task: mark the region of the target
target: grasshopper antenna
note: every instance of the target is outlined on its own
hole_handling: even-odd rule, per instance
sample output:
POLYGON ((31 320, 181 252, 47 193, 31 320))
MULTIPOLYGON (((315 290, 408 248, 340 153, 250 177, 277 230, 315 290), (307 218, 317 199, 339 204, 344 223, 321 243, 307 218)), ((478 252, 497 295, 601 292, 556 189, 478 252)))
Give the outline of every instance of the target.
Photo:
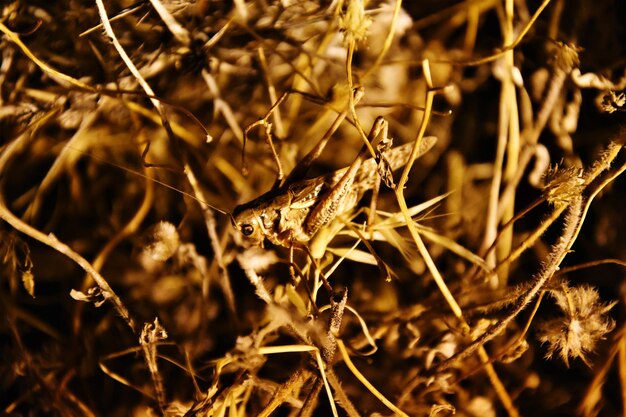
POLYGON ((116 164, 105 159, 71 146, 69 145, 65 145, 67 148, 90 157, 97 161, 114 167, 136 176, 146 179, 171 190, 197 201, 201 204, 222 214, 229 215, 231 219, 233 218, 230 212, 223 210, 189 193, 179 189, 171 185, 157 179, 153 178, 134 170, 121 165, 116 164))

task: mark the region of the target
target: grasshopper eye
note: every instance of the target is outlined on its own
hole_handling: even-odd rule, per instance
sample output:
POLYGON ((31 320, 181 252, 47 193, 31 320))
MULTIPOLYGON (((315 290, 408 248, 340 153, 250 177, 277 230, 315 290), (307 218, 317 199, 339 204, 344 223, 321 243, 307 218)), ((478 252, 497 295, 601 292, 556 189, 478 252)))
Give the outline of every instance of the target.
POLYGON ((254 228, 252 225, 248 224, 243 224, 241 228, 241 231, 244 236, 249 236, 253 234, 254 232, 254 228))

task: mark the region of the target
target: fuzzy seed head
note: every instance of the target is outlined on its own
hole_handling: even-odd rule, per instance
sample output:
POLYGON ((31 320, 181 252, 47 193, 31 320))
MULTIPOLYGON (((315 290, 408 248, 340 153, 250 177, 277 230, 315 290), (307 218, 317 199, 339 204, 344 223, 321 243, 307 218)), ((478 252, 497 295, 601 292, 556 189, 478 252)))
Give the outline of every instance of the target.
POLYGON ((568 203, 581 194, 584 188, 584 179, 580 170, 575 167, 563 168, 556 166, 549 167, 544 176, 544 191, 549 203, 555 205, 568 203))
POLYGON ((175 254, 180 245, 180 241, 178 233, 175 226, 168 222, 162 221, 155 226, 151 232, 147 243, 144 248, 144 253, 154 260, 161 262, 165 262, 175 254))
POLYGON ((599 295, 595 289, 585 285, 571 288, 566 284, 562 284, 559 288, 551 291, 550 293, 563 313, 563 316, 546 321, 540 325, 539 340, 547 345, 546 358, 551 359, 554 355, 558 355, 568 367, 570 358, 579 358, 588 365, 586 356, 595 349, 596 344, 606 336, 614 327, 614 321, 606 314, 617 302, 606 304, 601 302, 599 295))
POLYGON ((349 0, 346 12, 340 19, 339 25, 341 29, 345 34, 346 41, 351 42, 353 41, 358 42, 363 41, 367 36, 367 32, 371 24, 371 19, 366 16, 364 4, 363 0, 349 0))

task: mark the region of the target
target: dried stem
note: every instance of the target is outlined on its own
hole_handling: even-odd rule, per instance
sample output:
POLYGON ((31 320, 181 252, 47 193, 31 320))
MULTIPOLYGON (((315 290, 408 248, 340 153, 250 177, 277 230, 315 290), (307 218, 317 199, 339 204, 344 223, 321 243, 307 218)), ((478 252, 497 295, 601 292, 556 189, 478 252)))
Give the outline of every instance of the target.
POLYGON ((0 217, 18 231, 48 246, 67 257, 79 266, 92 277, 100 289, 105 298, 111 302, 120 316, 121 316, 135 334, 137 330, 135 324, 127 309, 102 275, 85 259, 65 244, 60 241, 52 234, 47 235, 27 224, 10 212, 6 206, 3 196, 0 195, 0 217))

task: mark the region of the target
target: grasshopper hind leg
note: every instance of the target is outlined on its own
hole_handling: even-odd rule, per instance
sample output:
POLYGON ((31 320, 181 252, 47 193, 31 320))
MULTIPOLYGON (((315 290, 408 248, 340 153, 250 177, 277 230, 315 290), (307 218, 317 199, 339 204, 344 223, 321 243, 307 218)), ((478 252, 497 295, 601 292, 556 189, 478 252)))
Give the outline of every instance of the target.
POLYGON ((383 136, 382 140, 386 140, 388 125, 385 119, 380 115, 375 121, 368 136, 369 144, 364 145, 356 158, 343 175, 332 188, 321 197, 319 202, 311 211, 307 217, 304 227, 305 232, 311 237, 323 226, 331 221, 335 216, 344 212, 356 206, 360 197, 358 190, 363 188, 361 184, 354 183, 359 172, 364 160, 369 156, 371 144, 375 143, 379 136, 383 136))

